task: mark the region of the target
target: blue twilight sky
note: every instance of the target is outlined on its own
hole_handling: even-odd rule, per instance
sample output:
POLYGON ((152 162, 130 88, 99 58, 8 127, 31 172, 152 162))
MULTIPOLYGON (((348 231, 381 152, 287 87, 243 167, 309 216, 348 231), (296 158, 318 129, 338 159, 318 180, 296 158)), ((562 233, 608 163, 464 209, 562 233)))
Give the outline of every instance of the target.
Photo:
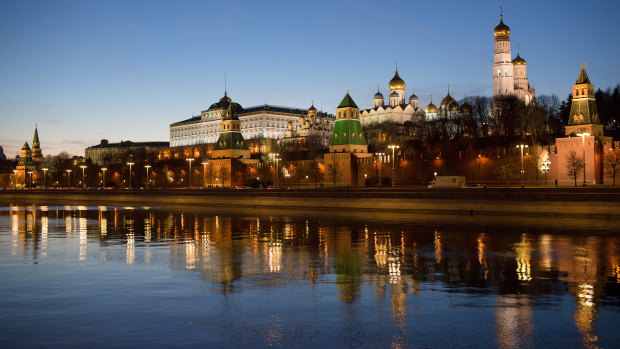
POLYGON ((308 108, 313 100, 317 108, 332 113, 348 88, 360 108, 370 107, 378 83, 384 96, 397 60, 400 74, 407 84, 407 98, 413 86, 422 106, 428 105, 432 93, 436 102, 446 95, 448 83, 457 99, 470 95, 491 95, 491 69, 493 54, 493 28, 499 23, 499 5, 503 6, 505 23, 510 26, 513 57, 519 42, 522 56, 527 60, 529 80, 539 94, 556 94, 563 98, 570 93, 582 62, 589 63, 587 71, 596 88, 606 88, 620 83, 619 1, 613 1, 401 1, 158 1, 55 1, 0 0, 0 143, 8 157, 14 157, 25 140, 31 141, 35 122, 38 126, 44 154, 56 154, 62 150, 83 156, 85 146, 98 144, 100 140, 169 141, 169 124, 197 114, 223 95, 225 71, 227 75, 229 97, 246 107, 263 103, 308 108))

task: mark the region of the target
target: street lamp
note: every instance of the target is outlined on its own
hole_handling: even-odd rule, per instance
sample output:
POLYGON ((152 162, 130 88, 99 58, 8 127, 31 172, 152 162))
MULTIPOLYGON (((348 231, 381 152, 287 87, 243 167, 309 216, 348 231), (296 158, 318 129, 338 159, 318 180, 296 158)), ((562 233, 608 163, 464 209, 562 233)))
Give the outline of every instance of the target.
POLYGON ((528 145, 520 144, 515 147, 519 149, 520 149, 521 161, 521 183, 521 187, 524 188, 524 171, 523 154, 523 150, 524 148, 528 148, 528 145))
POLYGON ((185 160, 188 161, 189 165, 188 180, 188 188, 191 188, 191 165, 194 160, 193 158, 190 158, 185 160))
POLYGON ((147 180, 147 191, 149 188, 149 176, 150 168, 153 166, 149 165, 145 165, 144 167, 146 168, 147 180))
MULTIPOLYGON (((380 188, 382 187, 381 180, 381 171, 382 165, 377 168, 379 168, 378 173, 379 180, 378 181, 378 187, 380 188)), ((386 153, 375 153, 375 156, 379 156, 379 162, 383 161, 382 160, 382 156, 386 155, 384 154, 386 153)), ((378 165, 379 164, 376 164, 376 168, 378 165)))
POLYGON ((129 178, 130 182, 129 180, 129 187, 131 191, 132 187, 132 167, 134 164, 134 162, 127 162, 127 166, 128 164, 130 168, 129 178))
POLYGON ((478 154, 478 180, 480 180, 481 164, 481 156, 482 158, 481 154, 478 154))
POLYGON ((30 178, 29 185, 32 189, 33 181, 33 171, 28 171, 28 174, 30 174, 30 178))
POLYGON ((550 169, 550 162, 548 161, 544 161, 542 164, 542 171, 544 172, 545 176, 545 188, 547 185, 547 173, 550 169))
POLYGON ((82 165, 80 167, 82 170, 83 176, 82 181, 83 187, 86 187, 85 178, 85 168, 88 166, 82 165))
POLYGON ((583 158, 583 175, 584 173, 583 181, 583 185, 585 188, 586 184, 586 165, 585 146, 585 137, 590 136, 590 133, 584 133, 586 132, 578 134, 576 135, 582 137, 583 158))
POLYGON ((66 170, 67 174, 67 187, 70 188, 70 175, 72 171, 71 169, 68 169, 66 170))
POLYGON ((48 170, 48 168, 42 168, 42 169, 44 173, 44 184, 43 189, 47 188, 46 187, 46 173, 48 170))
POLYGON ((206 187, 206 167, 208 164, 208 162, 204 162, 204 161, 202 162, 203 166, 203 187, 206 187))
POLYGON ((274 161, 276 165, 274 173, 274 187, 277 188, 278 186, 278 167, 279 153, 270 153, 269 155, 272 160, 273 161, 274 161))
POLYGON ((397 145, 389 145, 388 148, 392 149, 392 186, 394 186, 395 182, 395 172, 394 174, 395 168, 395 149, 399 149, 399 146, 397 145))
POLYGON ((106 180, 105 173, 107 170, 106 166, 105 168, 104 166, 102 169, 101 167, 102 173, 102 188, 105 187, 105 182, 106 180))

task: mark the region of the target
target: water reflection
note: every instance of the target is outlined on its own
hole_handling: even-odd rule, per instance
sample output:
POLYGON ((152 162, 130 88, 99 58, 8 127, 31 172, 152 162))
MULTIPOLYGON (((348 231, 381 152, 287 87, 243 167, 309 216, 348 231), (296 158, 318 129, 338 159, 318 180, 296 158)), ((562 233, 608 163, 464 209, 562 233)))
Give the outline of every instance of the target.
MULTIPOLYGON (((426 224, 382 224, 360 221, 349 222, 273 216, 247 217, 180 211, 130 209, 111 207, 68 207, 15 208, 1 212, 0 225, 10 237, 10 254, 25 260, 47 260, 57 240, 62 240, 68 257, 78 262, 86 262, 98 254, 98 260, 120 262, 128 265, 166 263, 170 269, 195 274, 223 295, 246 290, 291 287, 316 287, 323 284, 334 284, 339 303, 353 306, 366 296, 387 304, 392 324, 391 347, 410 346, 412 314, 421 311, 415 300, 426 292, 468 295, 487 295, 492 298, 495 342, 500 348, 526 347, 534 345, 536 304, 545 296, 570 295, 574 305, 574 324, 585 347, 596 347, 599 343, 598 312, 603 303, 617 306, 620 281, 620 239, 617 235, 567 234, 562 232, 509 229, 495 231, 485 227, 464 228, 426 224)), ((275 315, 266 318, 264 337, 268 345, 278 345, 285 336, 282 319, 275 315)), ((363 315, 353 307, 342 311, 352 324, 363 321, 363 315)), ((352 335, 349 344, 356 342, 352 335)))

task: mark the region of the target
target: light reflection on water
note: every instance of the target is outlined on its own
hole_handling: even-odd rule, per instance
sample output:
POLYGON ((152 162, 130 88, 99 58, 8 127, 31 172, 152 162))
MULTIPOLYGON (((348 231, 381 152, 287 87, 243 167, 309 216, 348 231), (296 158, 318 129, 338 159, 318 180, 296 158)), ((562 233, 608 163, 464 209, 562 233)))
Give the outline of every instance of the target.
POLYGON ((112 338, 119 343, 133 345, 135 332, 147 336, 152 343, 175 345, 180 337, 184 344, 287 346, 365 346, 369 347, 452 346, 494 346, 499 347, 564 346, 606 347, 618 343, 620 237, 614 232, 600 230, 585 233, 581 230, 520 229, 488 226, 453 226, 429 223, 364 222, 359 219, 299 218, 283 215, 246 216, 208 212, 118 207, 44 206, 40 207, 15 207, 0 210, 0 274, 4 283, 0 288, 0 323, 8 325, 15 335, 0 340, 0 344, 14 345, 39 343, 85 345, 98 345, 112 338), (87 321, 105 327, 130 328, 99 336, 56 334, 56 326, 81 326, 87 321), (160 325, 173 327, 177 336, 166 337, 156 329, 160 325), (39 327, 28 326, 35 319, 39 327))

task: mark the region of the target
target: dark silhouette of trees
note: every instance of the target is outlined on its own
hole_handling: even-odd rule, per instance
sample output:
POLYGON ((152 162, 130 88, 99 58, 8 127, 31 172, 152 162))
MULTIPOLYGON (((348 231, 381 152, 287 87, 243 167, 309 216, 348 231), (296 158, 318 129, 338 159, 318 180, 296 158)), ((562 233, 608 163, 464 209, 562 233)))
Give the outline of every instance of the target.
POLYGON ((566 158, 567 164, 566 162, 567 171, 569 178, 573 179, 575 187, 577 186, 577 179, 582 172, 584 168, 584 163, 581 157, 577 155, 575 151, 571 151, 567 154, 566 158))
POLYGON ((620 169, 620 150, 616 149, 605 154, 604 161, 604 169, 606 175, 612 178, 613 186, 615 186, 615 180, 617 176, 620 169))

